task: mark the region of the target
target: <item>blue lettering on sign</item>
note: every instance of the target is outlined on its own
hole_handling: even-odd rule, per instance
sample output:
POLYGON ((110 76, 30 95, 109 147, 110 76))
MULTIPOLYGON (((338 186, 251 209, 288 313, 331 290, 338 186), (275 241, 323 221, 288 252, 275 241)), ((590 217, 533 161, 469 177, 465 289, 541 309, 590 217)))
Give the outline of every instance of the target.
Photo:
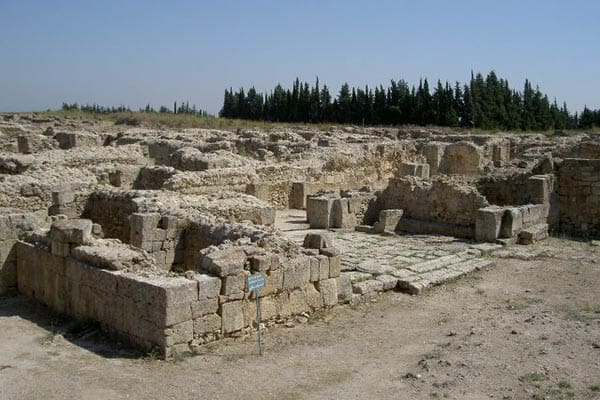
POLYGON ((254 274, 247 277, 247 287, 248 291, 257 290, 264 288, 265 284, 265 282, 264 277, 260 274, 254 274))

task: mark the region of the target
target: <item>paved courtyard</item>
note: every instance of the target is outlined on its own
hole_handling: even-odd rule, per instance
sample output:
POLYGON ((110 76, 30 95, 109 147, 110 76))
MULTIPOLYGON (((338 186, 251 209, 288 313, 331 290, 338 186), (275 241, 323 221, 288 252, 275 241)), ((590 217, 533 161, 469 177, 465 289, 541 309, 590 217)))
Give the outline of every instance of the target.
POLYGON ((311 229, 306 221, 306 212, 302 210, 281 210, 277 212, 276 226, 295 242, 301 245, 306 233, 325 232, 333 238, 333 243, 342 253, 342 267, 343 275, 352 282, 353 293, 362 295, 372 292, 394 289, 404 290, 416 294, 428 287, 493 264, 491 260, 484 257, 488 252, 500 246, 491 244, 474 244, 467 240, 452 237, 435 235, 384 235, 347 230, 339 230, 311 229))

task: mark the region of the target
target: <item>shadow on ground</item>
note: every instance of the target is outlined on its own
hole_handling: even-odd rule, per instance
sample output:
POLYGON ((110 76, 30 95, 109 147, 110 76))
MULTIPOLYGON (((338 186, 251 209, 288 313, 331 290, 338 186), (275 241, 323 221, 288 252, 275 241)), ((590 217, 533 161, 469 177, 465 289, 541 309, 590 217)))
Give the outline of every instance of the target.
POLYGON ((124 358, 133 359, 146 356, 119 338, 104 331, 98 322, 87 320, 79 320, 63 314, 58 314, 47 307, 28 298, 17 294, 0 296, 0 323, 3 318, 18 317, 28 320, 48 332, 46 340, 51 341, 59 335, 67 341, 105 358, 124 358))

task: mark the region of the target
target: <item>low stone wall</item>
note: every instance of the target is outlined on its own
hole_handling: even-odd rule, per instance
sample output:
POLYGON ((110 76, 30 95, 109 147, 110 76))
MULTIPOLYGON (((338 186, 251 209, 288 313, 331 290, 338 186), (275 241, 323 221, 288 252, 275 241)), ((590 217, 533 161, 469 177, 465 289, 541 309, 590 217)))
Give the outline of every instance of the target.
POLYGON ((14 246, 18 239, 26 232, 31 231, 44 223, 44 219, 40 215, 33 213, 25 213, 15 210, 5 209, 0 215, 0 294, 6 293, 17 289, 17 278, 16 257, 14 246))
POLYGON ((148 166, 141 168, 141 169, 133 184, 133 189, 152 190, 160 190, 166 181, 178 173, 173 167, 158 165, 156 166, 148 166))
MULTIPOLYGON (((15 244, 18 289, 21 293, 48 305, 55 310, 82 319, 91 319, 102 323, 103 327, 147 351, 155 349, 165 356, 189 350, 197 345, 227 336, 243 334, 256 325, 253 294, 246 289, 247 275, 258 272, 265 278, 266 286, 260 292, 263 320, 279 320, 349 300, 337 292, 348 294, 350 281, 340 280, 341 256, 334 248, 318 246, 286 254, 269 251, 252 244, 212 246, 203 250, 194 270, 178 277, 159 275, 151 272, 141 275, 127 270, 120 257, 114 260, 105 260, 88 231, 92 221, 84 220, 73 220, 61 225, 53 225, 49 238, 33 244, 20 241, 15 244), (103 268, 90 263, 96 259, 103 268)), ((130 268, 137 262, 136 254, 129 254, 130 268)), ((147 259, 143 270, 154 271, 147 259)), ((145 259, 141 252, 138 259, 145 259)))
POLYGON ((559 169, 559 186, 560 212, 559 216, 560 230, 566 233, 578 236, 595 237, 600 237, 600 159, 565 159, 559 169))
MULTIPOLYGON (((439 223, 438 227, 443 227, 441 234, 448 234, 449 228, 453 225, 457 225, 456 233, 467 231, 471 232, 474 227, 478 210, 489 205, 487 201, 475 188, 442 178, 434 178, 430 181, 407 177, 391 178, 388 186, 381 194, 379 200, 381 209, 400 209, 405 210, 398 229, 402 229, 403 219, 439 223)), ((428 224, 428 232, 435 233, 436 224, 428 224)))
POLYGON ((498 239, 510 239, 511 242, 519 242, 523 244, 529 244, 533 241, 541 240, 547 237, 548 229, 548 219, 550 207, 548 203, 544 204, 531 204, 519 206, 510 206, 506 207, 496 206, 491 206, 480 209, 477 216, 475 234, 475 239, 479 241, 494 242, 498 239), (536 232, 534 236, 530 238, 532 232, 536 232))
POLYGON ((513 205, 522 205, 528 203, 527 194, 527 181, 531 175, 530 170, 510 175, 495 175, 483 177, 477 181, 476 185, 479 192, 486 197, 490 204, 494 204, 502 206, 513 205))
POLYGON ((307 217, 310 227, 316 229, 339 228, 351 229, 359 225, 372 225, 376 221, 379 210, 376 195, 370 192, 350 191, 344 191, 340 192, 326 192, 307 196, 307 217))

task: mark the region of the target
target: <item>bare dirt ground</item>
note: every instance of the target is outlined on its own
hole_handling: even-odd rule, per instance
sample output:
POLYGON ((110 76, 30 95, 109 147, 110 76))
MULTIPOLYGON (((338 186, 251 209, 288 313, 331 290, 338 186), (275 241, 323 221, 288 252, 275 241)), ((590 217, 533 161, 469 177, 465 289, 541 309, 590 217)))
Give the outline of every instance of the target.
POLYGON ((440 398, 463 399, 600 399, 600 247, 584 242, 552 239, 533 246, 519 247, 512 254, 520 258, 499 258, 495 267, 433 289, 417 297, 387 292, 375 301, 353 307, 343 306, 311 317, 309 322, 271 328, 264 335, 265 355, 257 356, 256 337, 226 340, 203 347, 199 355, 161 362, 151 355, 140 355, 114 341, 109 341, 91 325, 63 319, 22 297, 0 298, 0 399, 339 399, 417 399, 440 398))

